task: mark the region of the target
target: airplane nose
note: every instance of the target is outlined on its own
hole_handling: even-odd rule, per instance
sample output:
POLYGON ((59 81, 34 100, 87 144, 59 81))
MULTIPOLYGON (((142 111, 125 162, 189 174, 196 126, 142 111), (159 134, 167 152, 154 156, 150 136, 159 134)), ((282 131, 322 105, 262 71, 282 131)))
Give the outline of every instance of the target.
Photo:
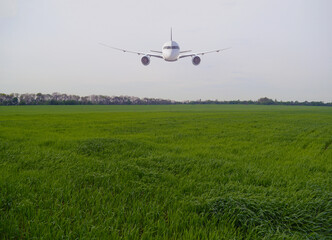
POLYGON ((164 58, 169 58, 171 55, 170 51, 163 51, 163 54, 164 58))

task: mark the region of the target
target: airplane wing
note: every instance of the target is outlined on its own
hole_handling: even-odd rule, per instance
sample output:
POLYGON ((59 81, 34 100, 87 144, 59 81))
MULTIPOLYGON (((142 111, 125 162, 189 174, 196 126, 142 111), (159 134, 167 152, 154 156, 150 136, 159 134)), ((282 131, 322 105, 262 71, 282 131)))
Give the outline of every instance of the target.
POLYGON ((180 55, 178 58, 181 59, 179 58, 190 57, 200 55, 204 55, 210 53, 216 52, 220 52, 231 48, 225 48, 223 49, 219 49, 210 51, 202 52, 195 53, 189 54, 180 55))
POLYGON ((153 57, 162 58, 164 58, 160 55, 159 55, 147 53, 132 51, 124 49, 116 48, 103 43, 98 43, 101 45, 105 47, 111 48, 117 50, 124 52, 125 52, 141 55, 145 55, 153 57))

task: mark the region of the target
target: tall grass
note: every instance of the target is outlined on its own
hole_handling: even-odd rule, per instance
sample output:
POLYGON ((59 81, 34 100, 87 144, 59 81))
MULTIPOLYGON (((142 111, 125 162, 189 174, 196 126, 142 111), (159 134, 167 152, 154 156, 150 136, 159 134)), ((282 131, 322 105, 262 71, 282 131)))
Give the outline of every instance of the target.
POLYGON ((209 239, 332 239, 331 185, 332 167, 332 108, 318 107, 201 105, 169 106, 46 106, 0 107, 0 239, 209 239))

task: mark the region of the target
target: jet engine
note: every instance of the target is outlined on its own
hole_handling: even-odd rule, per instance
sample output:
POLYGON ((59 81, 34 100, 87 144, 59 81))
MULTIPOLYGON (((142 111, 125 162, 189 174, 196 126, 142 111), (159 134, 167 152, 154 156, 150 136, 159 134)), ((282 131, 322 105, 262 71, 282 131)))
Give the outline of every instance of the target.
POLYGON ((193 55, 192 60, 193 65, 197 66, 198 65, 200 64, 201 60, 202 59, 198 56, 194 56, 193 55))
POLYGON ((141 60, 142 64, 145 66, 149 65, 150 63, 150 56, 146 55, 142 57, 141 60))

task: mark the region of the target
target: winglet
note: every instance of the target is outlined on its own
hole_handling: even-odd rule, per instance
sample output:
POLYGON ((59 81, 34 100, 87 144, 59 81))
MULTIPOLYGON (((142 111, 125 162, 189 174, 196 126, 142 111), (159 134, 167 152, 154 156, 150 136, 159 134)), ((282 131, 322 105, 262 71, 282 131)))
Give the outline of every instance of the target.
POLYGON ((171 29, 171 36, 170 34, 171 38, 171 42, 172 40, 172 26, 171 29))

